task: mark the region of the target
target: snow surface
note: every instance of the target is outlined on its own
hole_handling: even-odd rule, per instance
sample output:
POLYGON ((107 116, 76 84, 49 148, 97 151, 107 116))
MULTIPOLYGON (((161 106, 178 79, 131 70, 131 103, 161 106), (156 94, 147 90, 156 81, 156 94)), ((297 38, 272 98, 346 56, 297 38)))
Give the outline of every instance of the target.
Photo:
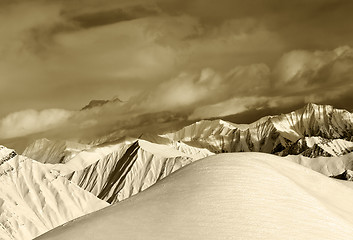
POLYGON ((321 157, 311 158, 300 155, 290 155, 283 158, 293 162, 294 162, 306 167, 323 174, 327 176, 335 176, 340 174, 346 171, 347 170, 353 170, 353 153, 350 153, 345 155, 337 157, 321 157))
MULTIPOLYGON (((66 171, 62 171, 71 182, 75 183, 84 189, 92 193, 101 199, 113 203, 121 201, 142 191, 149 187, 178 169, 199 159, 214 154, 206 150, 191 147, 185 144, 179 143, 174 143, 177 145, 165 145, 152 143, 142 140, 137 140, 131 144, 120 145, 121 147, 101 158, 96 158, 96 160, 87 160, 93 163, 84 168, 80 168, 75 170, 70 173, 66 171)), ((68 164, 76 160, 73 158, 68 164)), ((54 166, 54 169, 58 169, 58 166, 54 166)))
POLYGON ((47 166, 31 159, 18 155, 0 165, 0 239, 31 239, 53 228, 73 219, 102 208, 109 205, 105 202, 100 200, 90 193, 85 191, 56 172, 48 170, 47 166))
POLYGON ((353 132, 353 115, 345 110, 337 110, 330 106, 309 104, 303 108, 287 114, 265 117, 251 124, 235 124, 220 120, 203 120, 175 132, 144 138, 154 142, 126 137, 113 142, 105 142, 112 137, 107 135, 87 145, 67 141, 37 140, 25 150, 24 154, 37 158, 38 162, 18 155, 13 150, 0 146, 0 239, 30 239, 72 219, 102 208, 112 203, 123 202, 69 224, 63 229, 70 229, 66 234, 56 229, 54 239, 82 239, 77 235, 88 228, 88 235, 81 236, 90 239, 112 239, 118 236, 124 239, 321 239, 351 239, 353 208, 347 203, 352 201, 352 184, 320 175, 310 170, 314 170, 328 176, 336 176, 353 170, 353 132), (197 163, 192 163, 216 153, 241 151, 274 153, 286 157, 282 158, 270 155, 248 153, 223 155, 207 158, 197 163), (298 163, 308 168, 299 167, 298 163), (331 158, 321 156, 336 156, 331 158), (138 226, 138 231, 133 230, 138 226))
POLYGON ((133 197, 64 225, 49 232, 38 238, 38 240, 59 239, 85 240, 128 239, 213 239, 316 239, 320 240, 345 239, 352 239, 353 233, 353 190, 336 181, 290 161, 284 161, 281 157, 260 153, 234 153, 216 155, 195 162, 179 170, 145 191, 133 197))
POLYGON ((58 140, 56 141, 43 138, 44 139, 39 139, 34 142, 28 146, 26 148, 21 155, 23 155, 36 160, 43 163, 53 163, 51 164, 60 163, 64 163, 70 159, 83 150, 91 148, 90 146, 74 142, 58 140))

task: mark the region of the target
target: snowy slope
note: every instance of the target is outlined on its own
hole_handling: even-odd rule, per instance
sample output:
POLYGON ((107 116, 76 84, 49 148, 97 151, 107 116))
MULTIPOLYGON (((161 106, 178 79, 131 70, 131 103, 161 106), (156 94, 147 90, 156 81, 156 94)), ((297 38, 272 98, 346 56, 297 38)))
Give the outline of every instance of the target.
POLYGON ((289 155, 283 158, 288 160, 299 164, 318 172, 323 174, 327 176, 336 176, 346 171, 347 170, 353 170, 353 153, 350 153, 345 155, 337 157, 319 157, 313 158, 307 157, 300 155, 289 155))
MULTIPOLYGON (((23 154, 40 162, 18 155, 15 151, 0 146, 0 209, 0 239, 28 239, 27 236, 33 237, 74 218, 131 197, 157 183, 156 187, 111 208, 108 218, 117 211, 128 219, 138 219, 137 226, 145 226, 140 233, 152 236, 151 229, 163 228, 156 239, 173 239, 173 229, 162 224, 169 222, 182 231, 183 239, 219 239, 209 231, 212 227, 211 223, 216 224, 216 233, 223 229, 228 230, 221 237, 241 236, 237 239, 259 238, 258 231, 253 226, 260 226, 264 234, 270 239, 278 234, 284 238, 281 231, 292 231, 296 234, 294 239, 310 239, 290 227, 296 222, 312 218, 301 230, 309 231, 309 224, 324 239, 337 231, 338 239, 345 239, 351 219, 341 212, 337 197, 330 197, 330 194, 350 198, 351 193, 337 186, 338 180, 326 178, 304 169, 291 162, 295 162, 328 176, 336 176, 349 179, 353 169, 353 158, 351 152, 353 148, 353 115, 345 110, 338 110, 331 107, 309 104, 302 109, 286 114, 265 117, 251 124, 235 124, 221 120, 203 120, 177 131, 157 136, 144 136, 149 140, 154 142, 126 137, 114 142, 104 142, 111 137, 103 137, 90 145, 85 145, 66 141, 38 140, 26 148, 23 154), (202 160, 200 164, 191 164, 200 159, 221 152, 263 152, 286 156, 285 159, 274 156, 250 153, 223 155, 202 160), (295 207, 304 215, 297 215, 287 212, 279 213, 287 208, 295 207), (263 224, 258 220, 272 214, 276 215, 275 219, 263 224), (130 202, 139 209, 143 209, 141 213, 123 206, 129 206, 130 202), (319 186, 329 186, 327 191, 315 189, 319 186), (279 206, 274 206, 275 199, 280 199, 279 206), (187 170, 176 171, 190 164, 187 170), (254 206, 254 210, 243 207, 248 205, 254 206), (186 214, 190 209, 195 218, 186 214), (250 191, 241 190, 239 186, 244 186, 250 191), (222 216, 223 204, 227 214, 222 216), (158 198, 163 202, 159 209, 158 198), (264 203, 255 200, 264 198, 264 203), (236 225, 233 230, 228 224, 236 225), (236 197, 230 189, 235 189, 236 197), (152 223, 142 219, 152 219, 152 223), (170 219, 161 213, 166 212, 170 219), (149 205, 153 212, 147 211, 149 205), (180 219, 187 219, 184 224, 180 219), (191 228, 201 230, 195 232, 191 228), (321 156, 335 156, 330 158, 321 156), (217 218, 212 220, 213 215, 217 218)), ((140 236, 130 235, 129 224, 118 220, 112 220, 123 233, 123 239, 139 239, 140 236), (128 230, 124 230, 121 226, 126 226, 128 230)), ((69 234, 61 239, 70 239, 69 234)), ((352 213, 349 206, 347 212, 352 213)))
POLYGON ((296 164, 273 155, 257 153, 235 153, 231 154, 221 154, 198 161, 174 173, 147 190, 127 200, 84 217, 49 232, 38 238, 38 240, 70 239, 74 240, 89 239, 93 240, 110 239, 164 239, 285 239, 301 240, 306 239, 330 240, 335 239, 352 239, 353 233, 353 190, 336 181, 296 164))
MULTIPOLYGON (((184 144, 175 143, 175 145, 169 146, 152 143, 142 140, 138 140, 131 144, 126 144, 100 159, 99 158, 94 162, 83 169, 78 169, 67 175, 68 179, 82 188, 92 193, 102 199, 111 203, 123 200, 144 190, 154 184, 161 179, 178 169, 194 161, 213 154, 209 151, 190 147, 184 144)), ((73 158, 68 164, 76 160, 73 158)))
MULTIPOLYGON (((73 219, 102 208, 108 205, 107 203, 98 199, 93 195, 83 190, 60 175, 56 172, 48 170, 47 166, 38 162, 22 156, 18 155, 7 159, 0 166, 0 239, 31 239, 55 227, 73 219)), ((6 152, 12 154, 9 150, 2 148, 0 152, 2 156, 6 152)))
POLYGON ((77 154, 83 150, 91 148, 90 146, 78 143, 67 141, 56 141, 43 138, 44 139, 39 139, 34 142, 25 149, 22 154, 23 155, 36 160, 43 163, 53 163, 51 164, 60 163, 64 163, 72 158, 77 154))

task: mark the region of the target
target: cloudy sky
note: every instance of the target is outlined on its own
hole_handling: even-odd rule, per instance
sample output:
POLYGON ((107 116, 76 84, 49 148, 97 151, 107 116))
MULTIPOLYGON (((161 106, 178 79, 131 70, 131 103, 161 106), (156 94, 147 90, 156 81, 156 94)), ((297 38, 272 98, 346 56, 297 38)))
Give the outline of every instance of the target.
POLYGON ((92 99, 111 99, 117 96, 126 103, 114 108, 116 114, 127 116, 165 111, 183 114, 189 119, 222 116, 251 111, 281 107, 288 108, 309 102, 322 103, 353 110, 353 25, 351 21, 353 2, 344 0, 255 0, 249 1, 235 0, 90 0, 0 0, 0 138, 7 138, 44 130, 59 123, 67 121, 92 99))

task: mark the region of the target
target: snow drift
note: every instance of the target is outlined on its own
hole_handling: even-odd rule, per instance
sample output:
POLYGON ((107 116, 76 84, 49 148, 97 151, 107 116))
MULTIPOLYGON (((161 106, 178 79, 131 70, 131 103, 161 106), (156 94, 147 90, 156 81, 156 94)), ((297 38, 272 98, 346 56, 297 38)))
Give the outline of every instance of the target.
POLYGON ((55 229, 36 239, 41 240, 70 239, 74 240, 87 239, 95 240, 108 239, 223 239, 328 239, 351 239, 353 232, 353 206, 350 202, 353 198, 353 190, 327 177, 294 163, 273 155, 258 153, 232 153, 213 156, 195 162, 177 171, 143 192, 122 202, 86 216, 55 229))

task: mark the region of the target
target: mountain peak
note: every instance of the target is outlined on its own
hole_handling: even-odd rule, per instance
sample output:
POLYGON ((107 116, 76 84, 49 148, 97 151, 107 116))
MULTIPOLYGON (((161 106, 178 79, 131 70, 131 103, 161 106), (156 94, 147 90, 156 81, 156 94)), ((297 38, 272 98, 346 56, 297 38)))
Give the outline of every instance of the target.
POLYGON ((17 154, 13 149, 9 149, 1 145, 0 146, 0 165, 4 162, 16 156, 17 154))
POLYGON ((113 103, 117 102, 121 103, 124 102, 117 97, 115 97, 109 100, 92 100, 85 106, 80 110, 85 110, 97 107, 102 106, 108 103, 113 103))
POLYGON ((311 102, 310 102, 306 104, 306 107, 310 107, 315 108, 315 107, 324 106, 322 105, 311 102))
POLYGON ((304 111, 311 112, 325 112, 334 110, 333 106, 329 105, 321 105, 313 103, 308 103, 302 108, 304 111))

